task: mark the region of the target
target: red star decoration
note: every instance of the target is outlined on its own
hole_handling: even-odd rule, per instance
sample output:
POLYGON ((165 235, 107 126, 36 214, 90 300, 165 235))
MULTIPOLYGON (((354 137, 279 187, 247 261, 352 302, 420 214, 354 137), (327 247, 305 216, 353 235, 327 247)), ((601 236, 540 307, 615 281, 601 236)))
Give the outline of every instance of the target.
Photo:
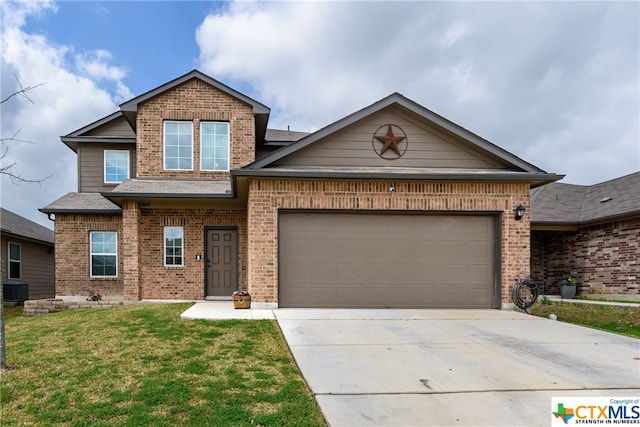
POLYGON ((385 144, 381 150, 380 155, 384 154, 388 149, 392 149, 398 156, 402 156, 401 155, 398 145, 401 141, 405 139, 405 136, 395 136, 392 129, 391 125, 389 125, 385 136, 375 136, 375 138, 385 144))

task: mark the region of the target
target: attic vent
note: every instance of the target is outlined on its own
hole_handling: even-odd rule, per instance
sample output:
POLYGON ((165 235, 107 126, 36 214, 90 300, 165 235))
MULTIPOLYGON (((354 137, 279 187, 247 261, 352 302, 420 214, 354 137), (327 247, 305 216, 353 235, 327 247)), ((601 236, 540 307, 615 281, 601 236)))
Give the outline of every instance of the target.
POLYGON ((600 203, 605 203, 610 201, 611 200, 613 199, 610 197, 606 197, 602 199, 601 198, 600 203))

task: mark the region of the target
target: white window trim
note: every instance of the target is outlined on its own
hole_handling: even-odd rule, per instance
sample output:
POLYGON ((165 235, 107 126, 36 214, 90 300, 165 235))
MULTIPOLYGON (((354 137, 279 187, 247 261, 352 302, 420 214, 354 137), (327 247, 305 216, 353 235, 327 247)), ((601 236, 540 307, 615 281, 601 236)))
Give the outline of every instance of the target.
POLYGON ((118 233, 114 231, 91 231, 89 238, 89 274, 90 278, 117 278, 118 276, 118 233), (116 240, 116 249, 115 256, 116 260, 115 264, 116 270, 115 275, 93 275, 93 266, 92 259, 93 255, 107 255, 111 256, 115 254, 109 253, 92 253, 92 238, 91 236, 95 233, 111 233, 115 234, 116 240))
POLYGON ((20 280, 22 277, 22 259, 21 261, 22 255, 21 244, 13 242, 8 242, 8 265, 7 278, 10 280, 20 280), (11 245, 15 245, 19 247, 20 259, 16 260, 11 258, 11 245), (11 263, 15 263, 19 263, 19 277, 11 277, 11 263))
POLYGON ((104 150, 103 173, 103 180, 105 184, 119 184, 124 181, 107 181, 107 154, 113 152, 119 153, 120 152, 127 152, 127 177, 124 179, 129 179, 131 174, 130 173, 131 169, 130 168, 130 150, 104 150))
POLYGON ((180 268, 184 267, 185 257, 184 250, 185 242, 184 231, 184 227, 180 226, 165 226, 163 229, 163 261, 164 267, 171 268, 180 268), (167 244, 166 246, 167 238, 166 233, 167 229, 172 229, 175 228, 180 228, 182 231, 181 257, 182 263, 180 264, 166 264, 167 252, 167 244))
POLYGON ((163 170, 178 171, 194 171, 194 157, 193 153, 194 149, 194 139, 193 122, 186 120, 165 120, 163 123, 163 170), (191 168, 187 169, 182 169, 166 168, 166 123, 189 123, 191 128, 191 168))
POLYGON ((230 149, 230 144, 231 136, 230 134, 231 130, 230 123, 225 121, 201 121, 200 124, 200 171, 217 172, 226 172, 230 171, 231 154, 230 149), (227 142, 227 169, 209 169, 203 168, 203 146, 202 136, 203 138, 202 126, 207 123, 218 123, 227 125, 227 133, 228 137, 227 142))

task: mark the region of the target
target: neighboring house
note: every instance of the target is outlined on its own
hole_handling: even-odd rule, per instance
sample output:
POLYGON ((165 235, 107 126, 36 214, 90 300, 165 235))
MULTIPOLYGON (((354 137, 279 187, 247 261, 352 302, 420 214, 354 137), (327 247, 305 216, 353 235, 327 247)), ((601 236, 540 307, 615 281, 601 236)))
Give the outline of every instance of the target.
POLYGON ((558 180, 562 176, 546 172, 396 93, 310 134, 267 129, 270 108, 195 70, 120 105, 120 110, 61 138, 78 156, 78 192, 68 194, 40 210, 55 215, 57 293, 62 296, 85 296, 90 283, 96 283, 107 297, 127 300, 228 298, 235 289, 249 290, 255 307, 405 307, 500 308, 509 305, 515 277, 530 267, 529 214, 516 221, 513 209, 518 205, 529 206, 530 188, 558 180))
POLYGON ((557 282, 565 271, 576 277, 578 285, 577 294, 640 295, 640 279, 638 261, 640 257, 640 171, 632 174, 591 186, 585 186, 555 183, 536 188, 531 191, 532 275, 542 286, 545 293, 559 293, 557 282))
POLYGON ((3 208, 0 208, 0 265, 2 283, 9 282, 22 282, 28 284, 28 299, 35 299, 52 298, 55 293, 55 284, 54 231, 29 220, 3 208))

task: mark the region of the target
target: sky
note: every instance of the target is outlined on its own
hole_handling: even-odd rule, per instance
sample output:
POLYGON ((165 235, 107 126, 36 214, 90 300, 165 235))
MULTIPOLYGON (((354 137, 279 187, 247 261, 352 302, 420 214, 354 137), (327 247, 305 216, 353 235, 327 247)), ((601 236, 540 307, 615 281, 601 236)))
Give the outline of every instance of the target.
POLYGON ((15 136, 18 141, 3 141, 2 168, 14 163, 13 172, 41 183, 12 183, 5 175, 0 178, 1 206, 48 227, 54 226, 38 209, 77 189, 76 155, 59 138, 118 110, 119 104, 196 69, 272 108, 268 127, 311 132, 397 92, 546 171, 567 176, 560 182, 590 185, 640 171, 640 2, 553 2, 318 1, 298 2, 237 1, 223 2, 191 1, 1 1, 1 96, 3 100, 21 87, 34 87, 26 97, 15 96, 1 104, 0 133, 3 139, 15 136))

